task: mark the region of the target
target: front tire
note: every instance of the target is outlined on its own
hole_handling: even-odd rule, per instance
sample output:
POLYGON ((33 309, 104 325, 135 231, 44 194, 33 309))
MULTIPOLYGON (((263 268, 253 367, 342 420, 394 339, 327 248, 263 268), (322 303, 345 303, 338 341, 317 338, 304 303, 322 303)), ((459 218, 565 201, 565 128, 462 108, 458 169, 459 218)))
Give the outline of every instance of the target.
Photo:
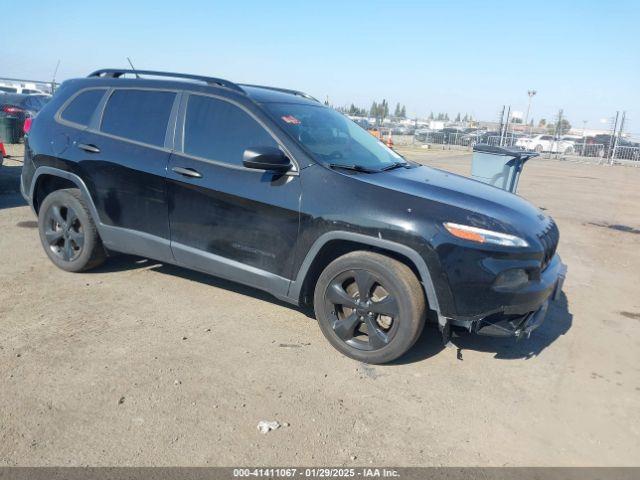
POLYGON ((329 264, 321 274, 315 287, 314 302, 315 313, 320 327, 327 340, 339 351, 349 357, 366 363, 381 364, 397 359, 412 347, 420 335, 424 326, 426 307, 424 292, 416 276, 408 266, 387 256, 372 252, 356 251, 340 257, 329 264))
POLYGON ((66 271, 73 272, 85 271, 98 266, 105 260, 106 254, 100 239, 94 222, 79 189, 61 189, 53 192, 46 197, 40 207, 38 214, 38 225, 41 242, 48 257, 56 266, 66 271))

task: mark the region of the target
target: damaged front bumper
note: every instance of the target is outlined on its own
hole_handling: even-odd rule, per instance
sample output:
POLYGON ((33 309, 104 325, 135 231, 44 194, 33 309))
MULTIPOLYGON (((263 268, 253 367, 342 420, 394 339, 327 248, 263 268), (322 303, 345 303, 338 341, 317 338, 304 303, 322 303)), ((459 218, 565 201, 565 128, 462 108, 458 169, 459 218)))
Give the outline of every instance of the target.
POLYGON ((567 271, 567 266, 563 264, 558 256, 540 281, 548 286, 541 291, 537 290, 536 294, 529 300, 523 297, 524 302, 520 304, 508 305, 498 311, 473 319, 449 319, 451 326, 461 327, 473 333, 489 336, 500 337, 514 337, 518 338, 527 337, 542 324, 545 319, 550 302, 560 298, 567 271))

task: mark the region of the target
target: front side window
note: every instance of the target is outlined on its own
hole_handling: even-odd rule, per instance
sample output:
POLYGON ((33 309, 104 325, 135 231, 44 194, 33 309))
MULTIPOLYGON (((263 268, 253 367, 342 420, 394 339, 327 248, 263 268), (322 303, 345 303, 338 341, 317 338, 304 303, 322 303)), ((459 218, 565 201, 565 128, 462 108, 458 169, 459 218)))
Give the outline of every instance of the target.
POLYGON ((185 118, 183 150, 186 154, 235 165, 242 165, 243 154, 246 149, 254 147, 278 147, 277 143, 271 136, 258 122, 242 109, 226 101, 204 96, 193 94, 189 96, 185 118))
POLYGON ((65 109, 61 114, 62 119, 81 125, 89 125, 90 120, 96 108, 103 96, 106 90, 104 89, 91 89, 83 92, 77 95, 65 109))
POLYGON ((277 103, 265 103, 264 106, 279 124, 295 138, 318 162, 336 165, 353 165, 373 170, 380 170, 403 161, 402 157, 386 146, 368 132, 346 117, 332 109, 320 105, 277 103))
POLYGON ((107 102, 102 119, 101 131, 109 134, 156 146, 163 146, 168 123, 176 93, 172 92, 145 90, 125 89, 114 91, 107 102))

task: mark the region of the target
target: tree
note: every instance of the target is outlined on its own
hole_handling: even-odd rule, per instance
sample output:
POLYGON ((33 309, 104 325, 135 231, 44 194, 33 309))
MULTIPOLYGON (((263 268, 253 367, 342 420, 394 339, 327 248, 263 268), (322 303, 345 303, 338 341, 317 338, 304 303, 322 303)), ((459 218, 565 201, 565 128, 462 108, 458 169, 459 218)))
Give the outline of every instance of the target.
POLYGON ((406 118, 406 107, 407 106, 403 105, 400 111, 400 117, 402 118, 406 118))
POLYGON ((541 128, 545 127, 547 123, 546 119, 543 118, 539 121, 538 126, 538 127, 542 127, 541 128))
POLYGON ((394 115, 396 117, 400 117, 401 115, 401 108, 399 103, 397 103, 395 108, 394 115))
POLYGON ((552 134, 563 135, 569 132, 571 125, 569 121, 563 118, 558 122, 553 123, 555 124, 547 124, 547 131, 552 134))
POLYGON ((385 118, 389 116, 389 111, 388 102, 384 98, 381 105, 380 117, 382 122, 385 118))
POLYGON ((370 117, 376 118, 377 120, 378 116, 378 106, 376 102, 374 100, 371 107, 369 113, 370 117))
POLYGON ((433 111, 431 111, 429 116, 428 118, 429 120, 433 120, 435 119, 433 111))
POLYGON ((457 115, 455 118, 455 122, 460 122, 461 120, 461 115, 459 111, 457 115))

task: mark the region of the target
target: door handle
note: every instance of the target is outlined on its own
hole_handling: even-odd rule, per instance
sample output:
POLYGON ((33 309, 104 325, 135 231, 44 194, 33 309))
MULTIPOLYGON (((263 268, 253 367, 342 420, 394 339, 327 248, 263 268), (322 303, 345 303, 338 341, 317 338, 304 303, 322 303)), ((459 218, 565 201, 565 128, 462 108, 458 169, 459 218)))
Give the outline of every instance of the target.
POLYGON ((86 144, 80 143, 76 145, 79 149, 91 153, 100 153, 100 149, 96 146, 91 144, 86 144))
POLYGON ((202 178, 202 175, 197 171, 195 169, 182 167, 172 167, 172 171, 180 175, 193 178, 202 178))

